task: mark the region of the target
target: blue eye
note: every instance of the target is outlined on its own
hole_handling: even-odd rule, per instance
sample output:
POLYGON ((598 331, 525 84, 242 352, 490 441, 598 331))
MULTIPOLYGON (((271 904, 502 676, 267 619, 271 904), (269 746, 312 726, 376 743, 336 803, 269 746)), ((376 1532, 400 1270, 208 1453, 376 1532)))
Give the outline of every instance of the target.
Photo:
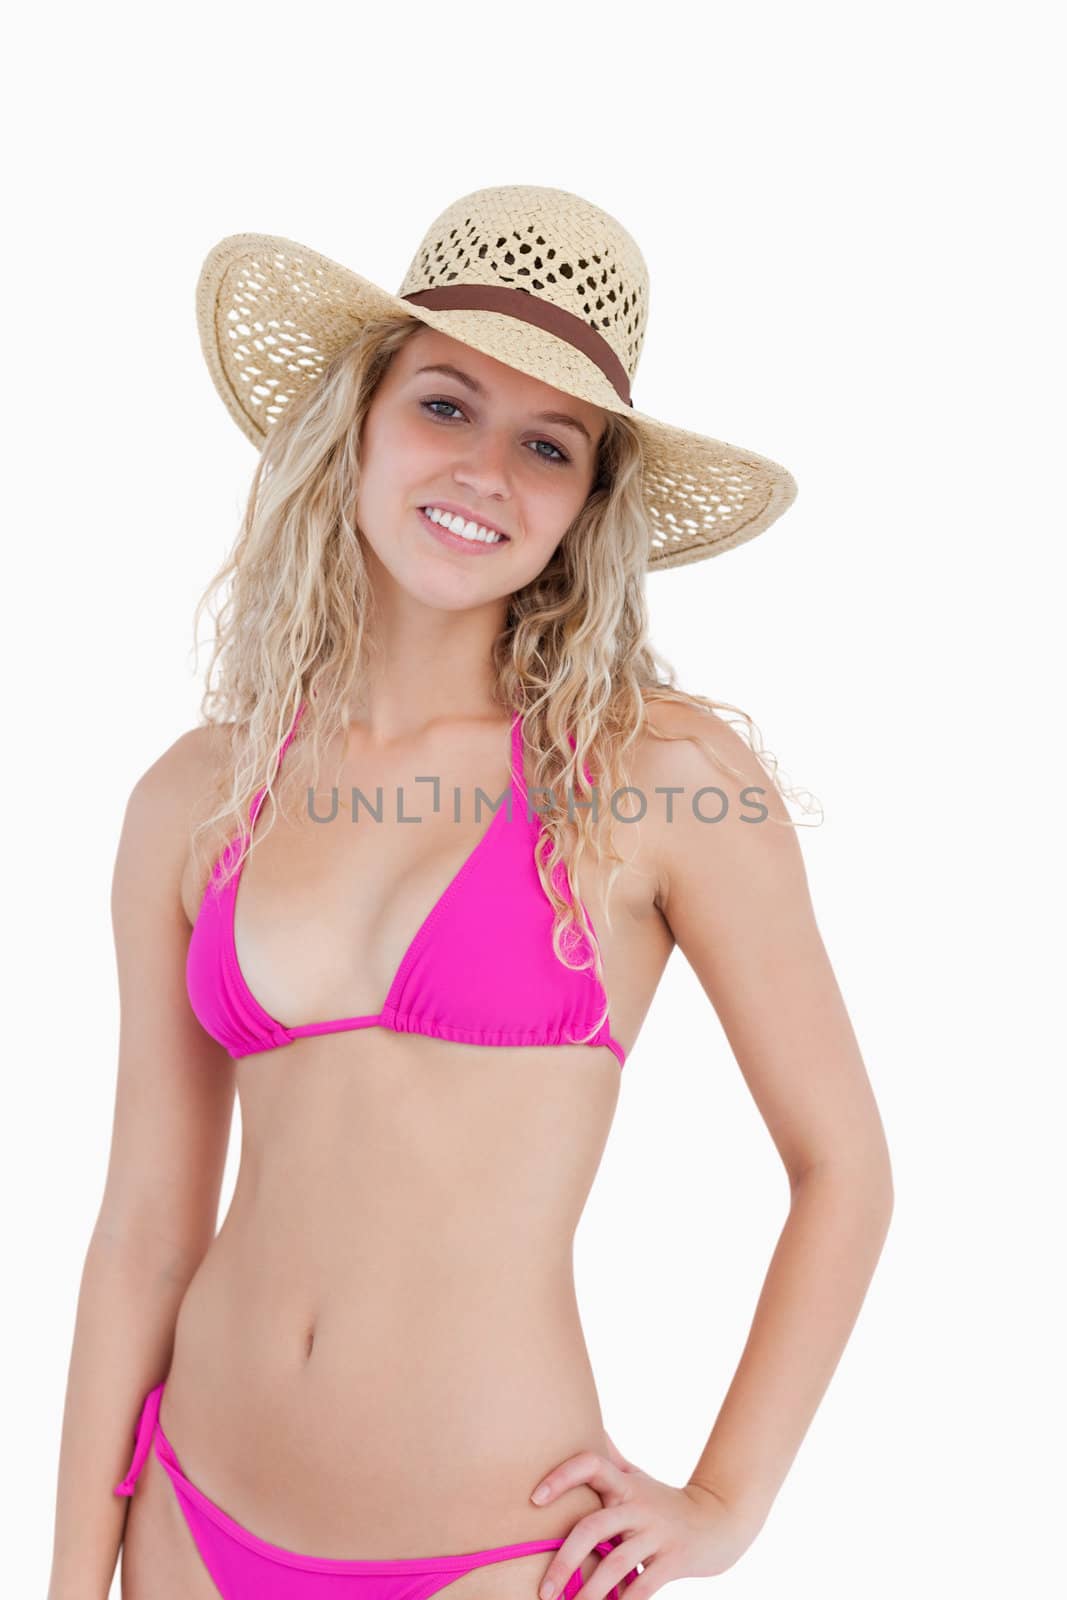
MULTIPOLYGON (((549 464, 561 465, 569 464, 570 458, 552 441, 545 439, 539 439, 531 442, 540 445, 546 445, 555 452, 554 456, 544 455, 537 451, 532 452, 541 460, 549 464)), ((462 411, 457 403, 441 398, 420 401, 420 406, 430 415, 443 422, 455 420, 454 418, 443 416, 431 409, 436 406, 448 406, 454 411, 462 411)))

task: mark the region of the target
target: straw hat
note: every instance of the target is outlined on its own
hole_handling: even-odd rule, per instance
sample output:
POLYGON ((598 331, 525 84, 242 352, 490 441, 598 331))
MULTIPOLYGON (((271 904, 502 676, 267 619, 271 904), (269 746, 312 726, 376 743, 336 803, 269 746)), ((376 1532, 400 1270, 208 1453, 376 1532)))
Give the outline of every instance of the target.
POLYGON ((784 466, 746 449, 669 424, 634 409, 630 393, 648 321, 648 269, 634 240, 615 218, 578 196, 552 187, 508 186, 477 190, 453 202, 427 229, 396 296, 356 272, 298 243, 272 235, 241 233, 223 238, 206 256, 196 290, 200 340, 214 383, 238 427, 261 449, 272 422, 315 383, 333 357, 354 340, 364 319, 400 310, 533 378, 594 405, 631 417, 644 443, 644 493, 652 530, 649 570, 682 565, 719 554, 754 537, 782 514, 796 497, 796 483, 784 466))

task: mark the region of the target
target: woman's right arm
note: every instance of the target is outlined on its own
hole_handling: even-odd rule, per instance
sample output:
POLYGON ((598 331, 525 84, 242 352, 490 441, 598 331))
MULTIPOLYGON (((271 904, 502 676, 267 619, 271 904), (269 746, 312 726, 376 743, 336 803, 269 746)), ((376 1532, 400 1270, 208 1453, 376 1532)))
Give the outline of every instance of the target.
POLYGON ((198 1023, 187 1001, 184 974, 190 927, 180 896, 194 807, 208 782, 215 729, 197 728, 183 735, 140 777, 128 800, 112 881, 111 912, 117 960, 121 1020, 116 1093, 109 1162, 103 1194, 82 1271, 63 1415, 49 1600, 107 1600, 118 1558, 129 1500, 112 1493, 128 1468, 139 1409, 145 1394, 168 1375, 176 1316, 186 1288, 214 1236, 234 1101, 235 1063, 198 1023))

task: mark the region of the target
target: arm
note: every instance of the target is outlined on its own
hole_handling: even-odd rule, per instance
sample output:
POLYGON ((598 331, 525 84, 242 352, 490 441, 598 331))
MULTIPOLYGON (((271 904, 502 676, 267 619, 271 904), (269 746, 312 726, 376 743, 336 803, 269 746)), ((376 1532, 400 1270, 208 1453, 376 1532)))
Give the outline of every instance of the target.
POLYGON ((771 817, 789 818, 748 746, 721 718, 674 706, 656 710, 676 731, 697 732, 744 777, 735 781, 691 743, 657 743, 655 761, 667 775, 657 781, 685 785, 672 822, 659 829, 660 895, 665 917, 714 1008, 788 1175, 790 1208, 766 1276, 743 1353, 703 1452, 687 1482, 732 1506, 755 1537, 778 1492, 841 1357, 882 1249, 892 1210, 891 1170, 883 1128, 852 1027, 815 920, 797 836, 792 826, 740 821, 743 784, 761 787, 771 817), (691 796, 704 785, 719 785, 730 798, 729 816, 717 825, 704 824, 692 815, 691 796))
POLYGON ((194 798, 203 783, 211 730, 197 729, 180 737, 136 783, 127 805, 112 883, 111 912, 117 959, 121 1018, 116 1095, 110 1155, 102 1201, 87 1250, 80 1286, 62 1429, 49 1600, 106 1600, 114 1573, 129 1501, 112 1494, 128 1465, 138 1409, 146 1391, 167 1375, 176 1315, 186 1287, 214 1234, 234 1097, 234 1063, 198 1025, 184 993, 184 965, 190 930, 180 892, 194 798))
MULTIPOLYGON (((669 822, 665 800, 644 818, 657 880, 656 903, 711 1001, 787 1172, 791 1205, 764 1282, 743 1353, 707 1443, 687 1482, 680 1488, 656 1479, 622 1456, 609 1438, 604 1450, 584 1450, 557 1465, 532 1492, 533 1503, 546 1506, 580 1483, 594 1488, 602 1505, 580 1518, 545 1567, 538 1593, 542 1600, 558 1600, 567 1577, 595 1549, 603 1558, 593 1578, 598 1590, 646 1600, 676 1578, 721 1575, 739 1559, 759 1532, 840 1359, 880 1255, 892 1210, 892 1180, 884 1133, 854 1034, 814 918, 797 836, 767 774, 745 742, 718 715, 682 704, 656 702, 648 717, 669 739, 643 738, 634 754, 633 784, 647 796, 678 788, 669 822), (703 822, 692 806, 699 789, 723 790, 730 804, 722 823, 703 822), (745 788, 758 789, 769 819, 744 823, 755 811, 745 788), (703 748, 676 734, 701 737, 740 777, 723 770, 703 748)), ((703 815, 717 815, 716 797, 703 796, 703 815)))

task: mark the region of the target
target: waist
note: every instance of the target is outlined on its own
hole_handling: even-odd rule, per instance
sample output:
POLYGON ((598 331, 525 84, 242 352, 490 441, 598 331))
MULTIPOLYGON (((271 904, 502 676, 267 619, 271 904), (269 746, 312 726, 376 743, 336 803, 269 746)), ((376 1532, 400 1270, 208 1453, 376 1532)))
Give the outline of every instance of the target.
POLYGON ((534 1507, 528 1497, 541 1475, 580 1449, 604 1449, 603 1420, 568 1273, 538 1273, 529 1293, 516 1294, 514 1279, 493 1285, 454 1273, 450 1287, 424 1291, 416 1269, 406 1282, 394 1267, 388 1295, 354 1272, 303 1303, 270 1277, 251 1293, 242 1268, 253 1266, 220 1249, 206 1258, 181 1304, 164 1400, 163 1424, 185 1467, 201 1488, 245 1525, 268 1529, 275 1542, 328 1555, 367 1549, 400 1556, 422 1550, 456 1550, 565 1535, 576 1520, 601 1502, 589 1488, 571 1491, 550 1509, 534 1507))

